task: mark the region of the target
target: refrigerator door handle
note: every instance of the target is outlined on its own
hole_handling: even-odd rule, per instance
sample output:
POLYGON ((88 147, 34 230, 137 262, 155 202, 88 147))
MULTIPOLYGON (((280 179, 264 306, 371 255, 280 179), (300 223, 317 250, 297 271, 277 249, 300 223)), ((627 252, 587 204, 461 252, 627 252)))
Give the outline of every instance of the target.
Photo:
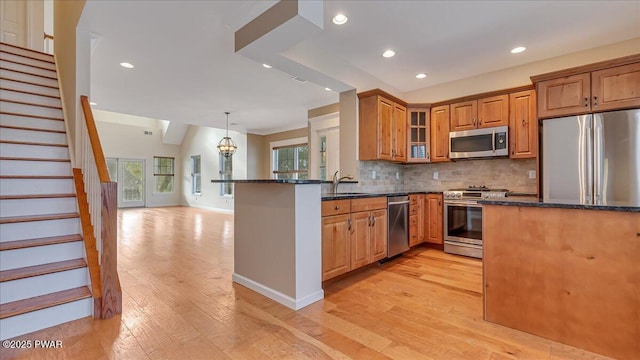
POLYGON ((603 178, 603 169, 602 165, 603 159, 603 127, 602 116, 599 114, 595 114, 594 117, 593 164, 593 180, 594 204, 598 204, 602 202, 603 178))
POLYGON ((582 194, 581 203, 588 204, 593 204, 593 124, 593 120, 592 115, 585 115, 585 116, 578 117, 584 120, 581 131, 580 152, 580 175, 581 179, 580 183, 582 194))

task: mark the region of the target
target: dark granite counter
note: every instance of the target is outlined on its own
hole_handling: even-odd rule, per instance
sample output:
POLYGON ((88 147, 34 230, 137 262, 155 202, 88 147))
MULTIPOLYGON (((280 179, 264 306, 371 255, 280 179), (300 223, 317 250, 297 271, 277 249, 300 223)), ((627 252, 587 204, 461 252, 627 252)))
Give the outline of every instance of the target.
POLYGON ((228 180, 221 180, 215 179, 210 181, 213 183, 262 183, 285 184, 321 184, 327 182, 322 180, 306 180, 284 179, 248 179, 238 180, 234 179, 228 180))
POLYGON ((554 199, 545 201, 534 197, 505 197, 507 198, 487 199, 479 200, 479 204, 490 205, 521 206, 528 207, 558 208, 596 210, 620 211, 627 212, 640 212, 640 206, 626 202, 614 201, 609 201, 603 204, 598 205, 586 204, 582 204, 578 201, 554 199))
POLYGON ((403 196, 415 194, 440 194, 443 192, 429 191, 411 191, 407 192, 393 192, 371 193, 342 193, 334 194, 330 193, 322 194, 322 201, 333 200, 345 199, 362 198, 379 197, 396 196, 403 196))

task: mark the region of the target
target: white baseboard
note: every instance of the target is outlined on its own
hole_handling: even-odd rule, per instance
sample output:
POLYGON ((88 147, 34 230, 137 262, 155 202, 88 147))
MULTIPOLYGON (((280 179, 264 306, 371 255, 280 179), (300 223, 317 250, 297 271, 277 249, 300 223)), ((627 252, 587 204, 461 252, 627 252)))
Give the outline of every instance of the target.
POLYGON ((294 310, 298 310, 324 298, 324 291, 321 289, 318 291, 299 299, 295 299, 291 297, 257 282, 236 273, 232 273, 232 281, 244 286, 289 308, 294 310))

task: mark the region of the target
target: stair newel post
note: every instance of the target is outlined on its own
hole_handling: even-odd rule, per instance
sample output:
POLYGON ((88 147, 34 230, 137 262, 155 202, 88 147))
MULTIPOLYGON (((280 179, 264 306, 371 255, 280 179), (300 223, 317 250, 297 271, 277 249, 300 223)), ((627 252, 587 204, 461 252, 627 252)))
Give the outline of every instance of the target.
POLYGON ((101 315, 104 320, 122 312, 122 295, 117 270, 117 182, 101 182, 102 205, 101 212, 102 219, 101 230, 102 245, 101 260, 102 293, 103 297, 101 315))

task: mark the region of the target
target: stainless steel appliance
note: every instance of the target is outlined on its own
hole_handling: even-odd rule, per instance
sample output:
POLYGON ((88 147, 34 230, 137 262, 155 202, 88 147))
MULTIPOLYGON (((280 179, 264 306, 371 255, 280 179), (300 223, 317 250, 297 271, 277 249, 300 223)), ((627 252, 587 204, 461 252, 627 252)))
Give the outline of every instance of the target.
POLYGON ((621 202, 629 206, 640 206, 640 109, 626 110, 542 120, 541 125, 542 192, 544 201, 571 201, 582 204, 612 204, 621 202))
POLYGON ((478 258, 482 258, 483 233, 482 228, 482 205, 477 202, 481 199, 505 197, 508 191, 504 189, 489 189, 483 186, 477 187, 471 187, 464 189, 454 189, 444 192, 444 215, 443 219, 444 237, 444 248, 445 252, 450 253, 478 258))
POLYGON ((449 152, 449 158, 454 160, 457 159, 466 159, 496 157, 508 157, 508 126, 495 127, 469 130, 463 131, 449 132, 449 139, 450 143, 449 152))
POLYGON ((389 258, 409 250, 408 218, 409 206, 409 196, 391 196, 387 198, 388 200, 388 251, 387 255, 389 258))

